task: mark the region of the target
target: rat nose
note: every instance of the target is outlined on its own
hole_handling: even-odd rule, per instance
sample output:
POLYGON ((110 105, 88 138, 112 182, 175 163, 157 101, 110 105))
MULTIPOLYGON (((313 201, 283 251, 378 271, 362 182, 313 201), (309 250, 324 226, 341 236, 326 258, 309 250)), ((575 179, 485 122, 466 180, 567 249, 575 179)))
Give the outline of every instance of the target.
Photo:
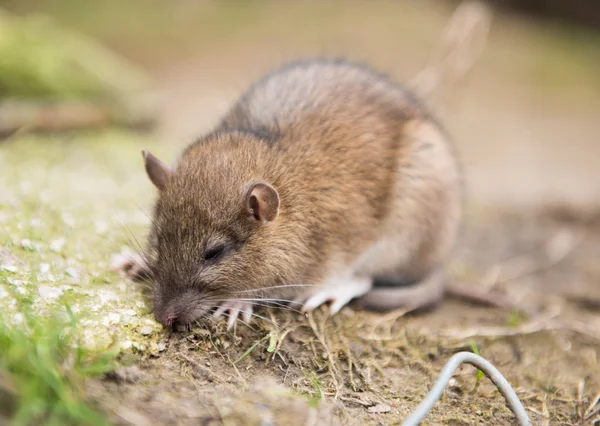
POLYGON ((172 312, 168 314, 165 321, 165 325, 168 326, 172 326, 177 319, 177 314, 174 312, 172 312))

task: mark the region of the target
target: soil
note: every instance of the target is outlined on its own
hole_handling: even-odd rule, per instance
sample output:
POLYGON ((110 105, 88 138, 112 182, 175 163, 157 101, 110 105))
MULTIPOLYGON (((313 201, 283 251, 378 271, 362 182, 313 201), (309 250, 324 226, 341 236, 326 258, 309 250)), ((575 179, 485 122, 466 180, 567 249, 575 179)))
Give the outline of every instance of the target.
MULTIPOLYGON (((600 297, 580 292, 600 277, 595 261, 600 245, 600 227, 547 217, 543 219, 495 213, 484 224, 469 227, 454 265, 454 277, 483 286, 486 272, 498 267, 508 271, 516 258, 536 264, 534 271, 518 268, 509 280, 497 283, 495 288, 542 311, 530 318, 497 308, 476 305, 449 298, 429 312, 405 315, 401 310, 383 314, 360 311, 349 307, 331 319, 323 309, 307 317, 288 311, 258 311, 269 320, 255 320, 250 327, 239 324, 233 332, 226 332, 223 323, 164 335, 165 351, 145 358, 136 365, 133 380, 114 376, 90 384, 90 397, 111 412, 115 424, 202 424, 249 425, 399 424, 420 403, 449 357, 460 350, 471 350, 473 345, 506 376, 523 402, 534 424, 592 424, 583 421, 583 414, 600 388, 598 368, 600 318, 597 311, 600 297), (544 247, 559 235, 584 232, 585 238, 562 260, 545 270, 548 261, 544 247), (270 334, 277 337, 277 348, 270 347, 270 334), (257 342, 250 354, 237 361, 257 342), (548 313, 554 320, 544 320, 548 313)), ((475 369, 467 365, 459 369, 445 395, 426 419, 426 424, 516 424, 500 393, 487 379, 477 380, 475 369)))

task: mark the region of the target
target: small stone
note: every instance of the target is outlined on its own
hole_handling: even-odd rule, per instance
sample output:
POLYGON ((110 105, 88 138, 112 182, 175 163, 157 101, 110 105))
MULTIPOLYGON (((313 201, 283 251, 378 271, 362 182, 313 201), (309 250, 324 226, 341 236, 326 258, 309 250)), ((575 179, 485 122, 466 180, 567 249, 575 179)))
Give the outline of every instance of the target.
POLYGON ((24 317, 22 313, 16 313, 12 318, 14 324, 19 325, 23 323, 24 317))
POLYGON ((109 373, 105 376, 118 382, 121 382, 133 384, 139 382, 145 375, 138 367, 134 366, 124 367, 109 373))
POLYGON ((53 251, 54 252, 59 253, 61 252, 66 241, 64 238, 59 238, 61 239, 53 240, 49 245, 49 250, 53 251))
POLYGON ((11 273, 15 273, 17 271, 17 267, 13 265, 0 265, 0 269, 7 271, 11 273))
POLYGON ((369 407, 367 411, 370 413, 386 413, 391 411, 391 407, 387 405, 383 404, 378 404, 378 405, 370 407, 369 407))
POLYGON ((21 280, 14 279, 10 278, 7 278, 6 281, 10 284, 17 287, 23 286, 25 283, 25 281, 21 280))
POLYGON ((166 350, 166 344, 161 342, 162 343, 158 343, 157 347, 159 352, 162 352, 166 350))
POLYGON ((41 263, 39 267, 40 273, 45 274, 49 272, 50 270, 50 265, 45 263, 41 263))
POLYGON ((40 286, 38 289, 38 293, 41 298, 46 299, 56 299, 62 295, 63 291, 61 288, 59 288, 48 286, 40 286))
MULTIPOLYGON (((101 303, 104 304, 111 301, 115 301, 119 300, 117 294, 113 291, 104 289, 100 289, 97 294, 100 298, 101 303)), ((126 314, 125 312, 122 313, 126 314)))
POLYGON ((75 223, 74 217, 67 213, 63 213, 61 216, 61 218, 64 224, 70 227, 74 227, 75 223))
POLYGON ((110 228, 107 222, 99 220, 98 220, 94 222, 94 224, 96 229, 96 233, 100 235, 102 235, 109 231, 110 228))
POLYGON ((121 342, 120 347, 125 350, 131 348, 133 344, 131 341, 128 340, 126 341, 121 342))
POLYGON ((117 313, 112 312, 114 313, 110 313, 103 319, 102 323, 106 326, 119 323, 121 319, 121 316, 117 313))
POLYGON ((70 276, 76 280, 80 279, 79 278, 79 273, 75 268, 71 267, 65 269, 65 273, 69 276, 70 276))
POLYGON ((143 326, 140 330, 141 334, 147 336, 151 335, 153 331, 152 327, 150 326, 143 326))
POLYGON ((32 242, 28 239, 23 239, 20 241, 20 245, 23 249, 30 250, 34 250, 34 246, 32 242))

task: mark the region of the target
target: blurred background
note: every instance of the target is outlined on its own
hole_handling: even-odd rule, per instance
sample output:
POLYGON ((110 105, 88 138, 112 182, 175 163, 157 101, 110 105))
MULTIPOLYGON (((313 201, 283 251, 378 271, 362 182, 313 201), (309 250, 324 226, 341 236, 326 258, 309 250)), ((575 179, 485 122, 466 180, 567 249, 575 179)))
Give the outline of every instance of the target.
MULTIPOLYGON (((6 134, 23 129, 34 116, 40 128, 81 127, 116 122, 147 127, 168 146, 172 161, 180 149, 214 124, 247 85, 272 67, 295 58, 325 55, 340 56, 366 61, 402 82, 415 76, 425 64, 458 1, 386 1, 245 1, 217 2, 184 0, 158 1, 87 0, 1 0, 3 21, 0 31, 0 91, 0 125, 6 134), (54 47, 41 48, 33 33, 44 39, 50 25, 69 31, 70 41, 83 34, 102 44, 109 52, 55 37, 44 40, 54 47), (106 100, 115 92, 136 94, 116 109, 106 100), (100 99, 101 109, 84 106, 91 99, 100 99), (56 100, 68 100, 69 107, 56 111, 56 100), (21 19, 9 33, 8 17, 21 19), (61 57, 66 65, 61 68, 52 55, 61 57), (71 54, 80 62, 74 65, 65 58, 71 54), (22 26, 21 38, 12 36, 22 26), (14 51, 19 51, 20 61, 15 60, 14 51), (35 108, 44 104, 44 114, 35 108), (120 57, 107 57, 111 51, 120 57), (22 41, 28 49, 17 47, 22 41)), ((488 204, 527 208, 543 205, 566 205, 593 210, 600 201, 600 6, 597 0, 497 0, 489 2, 494 12, 490 37, 483 55, 464 79, 441 88, 434 98, 425 100, 453 135, 466 172, 470 201, 475 204, 488 204)))

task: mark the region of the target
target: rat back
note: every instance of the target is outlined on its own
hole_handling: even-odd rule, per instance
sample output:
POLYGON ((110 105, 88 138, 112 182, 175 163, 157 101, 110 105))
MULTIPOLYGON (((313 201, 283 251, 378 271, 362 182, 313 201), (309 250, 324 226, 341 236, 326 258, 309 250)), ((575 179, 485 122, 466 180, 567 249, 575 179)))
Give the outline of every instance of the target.
MULTIPOLYGON (((264 177, 282 191, 282 205, 287 208, 291 233, 306 231, 299 238, 307 239, 314 257, 314 270, 322 271, 316 278, 324 283, 338 283, 354 297, 369 292, 373 283, 390 283, 394 286, 426 280, 443 265, 455 241, 461 213, 461 192, 458 169, 451 146, 441 129, 412 95, 387 77, 364 66, 342 61, 317 61, 296 62, 275 71, 253 85, 240 99, 223 121, 219 129, 250 131, 271 145, 278 157, 277 166, 264 177), (351 289, 356 277, 367 277, 351 289)), ((442 289, 437 280, 427 288, 428 297, 439 297, 442 289)))

